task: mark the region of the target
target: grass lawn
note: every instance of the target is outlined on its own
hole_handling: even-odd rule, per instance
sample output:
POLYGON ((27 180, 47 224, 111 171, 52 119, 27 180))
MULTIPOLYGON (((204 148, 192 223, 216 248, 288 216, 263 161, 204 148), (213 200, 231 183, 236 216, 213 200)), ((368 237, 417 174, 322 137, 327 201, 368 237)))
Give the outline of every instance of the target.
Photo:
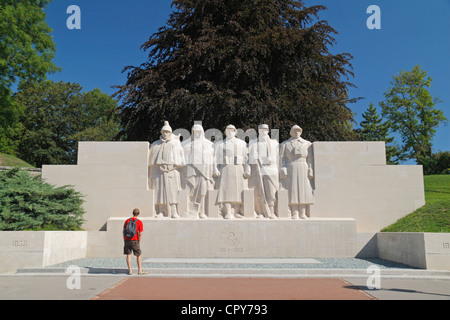
POLYGON ((433 175, 429 176, 424 176, 425 198, 426 204, 412 213, 400 219, 392 225, 383 229, 382 232, 450 232, 450 214, 449 210, 450 206, 450 175, 433 175))
POLYGON ((14 156, 5 154, 4 153, 0 153, 0 166, 22 167, 32 168, 35 167, 22 160, 14 156))

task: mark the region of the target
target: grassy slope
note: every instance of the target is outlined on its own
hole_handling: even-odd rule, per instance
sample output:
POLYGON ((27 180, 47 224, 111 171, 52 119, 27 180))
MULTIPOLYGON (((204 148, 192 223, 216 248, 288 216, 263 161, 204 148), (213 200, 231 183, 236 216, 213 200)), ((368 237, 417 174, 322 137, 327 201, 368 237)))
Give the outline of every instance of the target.
POLYGON ((35 167, 31 165, 20 159, 15 157, 16 156, 9 155, 2 153, 0 153, 0 166, 25 167, 31 168, 35 167))
POLYGON ((412 213, 401 219, 392 225, 382 230, 382 232, 450 232, 450 214, 449 210, 450 206, 450 175, 433 175, 424 177, 425 194, 426 204, 412 213))

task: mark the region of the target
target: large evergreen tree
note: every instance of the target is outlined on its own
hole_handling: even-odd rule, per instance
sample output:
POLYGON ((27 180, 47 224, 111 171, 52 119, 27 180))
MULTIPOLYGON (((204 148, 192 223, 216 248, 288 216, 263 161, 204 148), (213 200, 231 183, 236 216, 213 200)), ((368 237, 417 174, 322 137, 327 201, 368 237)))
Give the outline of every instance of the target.
POLYGON ((372 102, 369 106, 366 112, 362 115, 364 120, 360 124, 361 128, 357 130, 359 137, 362 141, 384 141, 386 144, 386 160, 388 164, 398 164, 400 160, 404 160, 398 148, 394 143, 394 137, 390 137, 389 134, 391 127, 390 121, 383 122, 372 102))
POLYGON ((255 128, 262 122, 280 130, 281 139, 288 139, 290 126, 297 124, 303 127, 305 137, 311 140, 341 140, 353 138, 350 127, 353 117, 346 105, 350 102, 348 96, 349 78, 352 74, 350 63, 351 56, 345 53, 333 55, 328 51, 334 40, 335 30, 325 21, 319 21, 319 12, 326 8, 322 6, 307 7, 299 0, 175 0, 172 4, 175 9, 167 23, 141 47, 148 52, 148 61, 137 67, 127 67, 128 79, 126 84, 118 87, 118 95, 122 101, 121 113, 125 136, 130 140, 153 140, 158 138, 163 119, 168 120, 173 128, 190 128, 195 120, 201 120, 205 129, 212 128, 222 129, 230 123, 241 129, 255 128))
POLYGON ((0 231, 41 230, 79 230, 84 221, 83 216, 85 212, 82 206, 83 200, 81 194, 69 186, 55 187, 44 182, 39 177, 33 178, 27 171, 22 171, 16 168, 10 171, 0 171, 0 231))

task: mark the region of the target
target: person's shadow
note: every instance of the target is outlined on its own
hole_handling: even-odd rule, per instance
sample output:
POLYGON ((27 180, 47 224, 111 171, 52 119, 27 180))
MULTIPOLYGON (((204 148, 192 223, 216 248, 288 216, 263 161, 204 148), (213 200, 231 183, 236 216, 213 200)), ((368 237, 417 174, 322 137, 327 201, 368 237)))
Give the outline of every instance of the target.
POLYGON ((369 289, 368 287, 360 285, 349 285, 344 288, 357 290, 364 291, 370 294, 372 292, 388 291, 392 292, 409 293, 413 293, 429 295, 442 296, 446 297, 450 297, 450 295, 448 294, 432 293, 415 290, 408 289, 390 288, 373 289, 369 289))
POLYGON ((120 268, 116 268, 98 267, 84 267, 88 270, 87 273, 90 274, 128 274, 128 269, 124 268, 125 269, 120 268))

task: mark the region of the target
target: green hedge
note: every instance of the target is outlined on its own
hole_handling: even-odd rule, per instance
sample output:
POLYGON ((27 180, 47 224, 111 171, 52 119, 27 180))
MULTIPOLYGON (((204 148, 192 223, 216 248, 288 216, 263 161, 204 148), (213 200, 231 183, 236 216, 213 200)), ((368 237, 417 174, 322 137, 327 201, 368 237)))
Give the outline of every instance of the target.
POLYGON ((69 186, 59 187, 55 187, 42 181, 39 177, 33 178, 28 172, 17 169, 0 172, 0 231, 41 230, 63 230, 68 231, 79 230, 84 221, 83 217, 84 213, 82 195, 69 186))

